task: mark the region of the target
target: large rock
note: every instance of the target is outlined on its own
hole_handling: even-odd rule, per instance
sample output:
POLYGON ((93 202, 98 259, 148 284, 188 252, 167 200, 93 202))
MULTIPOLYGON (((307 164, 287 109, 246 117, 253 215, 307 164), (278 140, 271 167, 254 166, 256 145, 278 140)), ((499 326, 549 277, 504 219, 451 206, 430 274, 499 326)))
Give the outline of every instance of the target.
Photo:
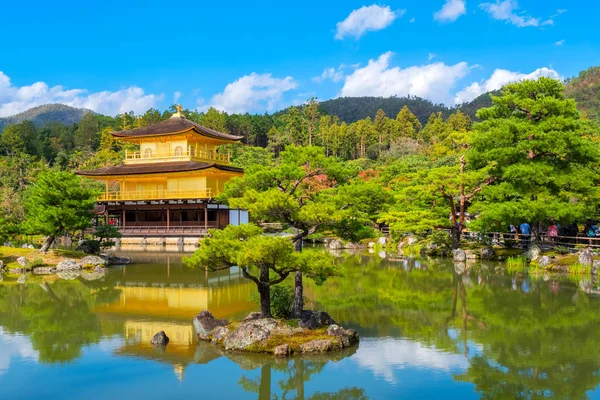
POLYGON ((226 350, 245 350, 249 347, 259 342, 267 340, 271 335, 273 329, 277 327, 277 321, 271 318, 265 318, 243 322, 233 331, 226 336, 223 342, 223 345, 226 350))
POLYGON ((159 331, 161 332, 156 333, 150 342, 152 345, 159 346, 164 346, 168 345, 169 341, 170 341, 169 338, 164 331, 159 331))
POLYGON ((348 347, 356 343, 358 343, 359 337, 358 333, 352 329, 345 329, 335 324, 329 326, 327 332, 329 336, 339 337, 344 347, 348 347))
POLYGON ((597 275, 600 268, 600 260, 594 260, 592 265, 591 272, 593 275, 597 275))
POLYGON ((383 236, 378 238, 377 242, 380 246, 384 246, 386 245, 388 240, 387 241, 387 237, 383 236))
POLYGON ((542 268, 546 268, 546 267, 550 266, 551 262, 551 258, 548 256, 542 256, 538 262, 538 266, 542 268))
POLYGON ((344 245, 342 241, 338 239, 335 239, 329 242, 329 249, 334 250, 339 250, 344 249, 344 245))
POLYGON ((194 317, 193 324, 195 328, 198 338, 202 340, 209 340, 210 336, 215 330, 218 327, 225 326, 229 324, 228 320, 220 319, 215 319, 213 315, 208 310, 204 310, 194 317))
POLYGON ((292 351, 291 347, 287 344, 283 344, 274 348, 273 353, 276 356, 280 357, 284 357, 289 356, 292 352, 292 351))
POLYGON ((105 259, 107 264, 107 265, 111 266, 116 265, 125 265, 130 263, 130 259, 128 257, 124 257, 118 256, 111 254, 101 254, 101 257, 105 259))
POLYGON ((534 261, 541 257, 542 256, 542 252, 541 248, 538 245, 534 244, 530 246, 530 247, 526 253, 526 256, 529 260, 534 261))
POLYGON ((20 257, 16 259, 16 262, 22 267, 27 267, 28 263, 27 259, 24 257, 20 257))
POLYGON ((263 316, 261 312, 252 312, 248 314, 248 316, 242 321, 246 321, 259 319, 263 318, 263 316))
POLYGON ((303 328, 310 329, 317 329, 326 326, 337 324, 329 315, 328 313, 321 311, 304 311, 299 325, 303 328))
POLYGON ((81 265, 74 260, 70 259, 66 259, 62 261, 56 266, 56 270, 58 271, 79 270, 81 269, 81 265))
POLYGON ((496 256, 496 252, 493 247, 489 246, 485 246, 487 247, 483 247, 480 251, 480 255, 483 260, 489 260, 495 257, 496 256))
POLYGON ((94 255, 90 255, 82 258, 79 263, 83 268, 93 268, 99 266, 103 267, 107 265, 107 261, 103 258, 99 256, 94 255))
POLYGON ((230 332, 228 328, 224 326, 219 326, 214 330, 211 342, 212 344, 216 344, 224 339, 229 333, 230 332))
POLYGON ((584 248, 580 253, 578 259, 579 263, 585 266, 592 266, 593 264, 593 254, 591 248, 584 248))
POLYGON ((365 247, 361 244, 359 243, 349 242, 345 245, 345 249, 358 250, 360 250, 364 248, 365 247))
POLYGON ((338 340, 322 339, 320 340, 314 340, 300 345, 300 349, 302 353, 312 353, 316 352, 321 353, 327 352, 329 351, 341 349, 341 341, 338 340))
POLYGON ((466 260, 466 254, 464 250, 460 249, 455 249, 453 252, 454 263, 455 262, 465 262, 466 260))

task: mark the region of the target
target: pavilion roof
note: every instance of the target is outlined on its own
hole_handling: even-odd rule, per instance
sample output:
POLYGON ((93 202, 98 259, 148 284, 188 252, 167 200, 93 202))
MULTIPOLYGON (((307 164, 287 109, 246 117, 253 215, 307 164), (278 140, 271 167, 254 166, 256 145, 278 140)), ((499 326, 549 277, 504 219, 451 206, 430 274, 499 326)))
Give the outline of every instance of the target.
POLYGON ((220 132, 203 126, 191 121, 180 115, 175 115, 166 120, 140 128, 125 131, 113 132, 112 135, 117 138, 141 138, 151 136, 160 136, 180 134, 192 130, 203 136, 215 139, 231 141, 239 141, 243 137, 220 132))
POLYGON ((243 172, 242 168, 227 166, 214 163, 206 163, 191 161, 184 161, 180 162, 170 162, 139 164, 128 164, 103 168, 92 170, 82 170, 76 171, 76 174, 84 176, 103 176, 126 175, 136 175, 162 173, 185 172, 201 170, 211 168, 215 168, 219 170, 234 172, 243 172))

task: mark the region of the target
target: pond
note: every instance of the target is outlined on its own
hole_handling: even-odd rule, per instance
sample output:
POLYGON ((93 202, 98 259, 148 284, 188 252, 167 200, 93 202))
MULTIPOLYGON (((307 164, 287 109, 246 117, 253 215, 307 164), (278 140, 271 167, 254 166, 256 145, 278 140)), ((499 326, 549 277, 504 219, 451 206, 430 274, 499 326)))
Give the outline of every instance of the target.
POLYGON ((134 398, 155 399, 195 397, 209 399, 316 399, 483 398, 498 399, 527 398, 600 398, 600 302, 591 279, 541 277, 512 277, 494 274, 495 265, 478 265, 459 276, 451 263, 438 260, 398 260, 345 255, 337 259, 345 266, 345 275, 319 286, 306 282, 307 307, 326 310, 343 326, 356 329, 361 335, 360 346, 341 353, 283 359, 256 355, 222 354, 209 345, 196 343, 191 320, 201 309, 209 309, 219 318, 240 318, 259 307, 252 300, 255 288, 235 270, 208 273, 189 270, 181 264, 181 255, 145 252, 124 254, 132 258, 132 264, 111 270, 104 278, 96 280, 49 277, 23 285, 6 279, 0 286, 0 399, 101 399, 134 398), (149 346, 149 340, 158 330, 165 330, 172 342, 163 352, 149 346))

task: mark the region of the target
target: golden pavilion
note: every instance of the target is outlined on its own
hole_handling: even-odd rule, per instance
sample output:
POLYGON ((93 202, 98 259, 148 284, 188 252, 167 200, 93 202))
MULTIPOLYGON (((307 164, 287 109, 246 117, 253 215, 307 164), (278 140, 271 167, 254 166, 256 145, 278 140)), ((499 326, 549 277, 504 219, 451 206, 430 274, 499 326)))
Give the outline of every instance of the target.
POLYGON ((229 156, 216 153, 216 146, 238 142, 242 137, 223 133, 200 125, 185 118, 179 105, 175 114, 167 120, 141 128, 111 133, 115 139, 139 145, 139 151, 126 151, 123 164, 99 169, 77 171, 79 175, 103 181, 105 185, 105 191, 97 200, 97 213, 102 215, 106 222, 118 226, 124 236, 204 236, 209 228, 222 228, 230 224, 247 223, 248 213, 242 210, 232 210, 213 199, 222 192, 226 182, 232 178, 243 174, 243 169, 230 166, 229 156))

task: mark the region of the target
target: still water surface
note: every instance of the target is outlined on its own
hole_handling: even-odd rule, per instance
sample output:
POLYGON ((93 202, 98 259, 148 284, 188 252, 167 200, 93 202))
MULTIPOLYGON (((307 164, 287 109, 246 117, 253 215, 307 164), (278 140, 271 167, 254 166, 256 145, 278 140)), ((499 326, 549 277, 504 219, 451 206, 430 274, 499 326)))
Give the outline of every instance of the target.
POLYGON ((344 277, 333 279, 320 287, 307 283, 308 307, 327 310, 340 324, 357 329, 362 338, 359 346, 343 353, 278 360, 268 356, 234 354, 223 355, 208 345, 195 342, 191 320, 198 311, 209 308, 219 318, 239 318, 258 308, 250 299, 254 292, 253 284, 242 278, 237 270, 208 273, 187 270, 181 263, 181 255, 150 253, 129 253, 134 263, 111 271, 100 280, 47 278, 43 281, 21 285, 6 279, 0 286, 0 399, 138 399, 193 398, 216 399, 315 399, 484 398, 495 399, 532 398, 600 398, 600 304, 592 282, 543 278, 525 279, 493 274, 494 265, 479 267, 459 276, 451 263, 431 260, 391 261, 376 257, 342 256, 346 272, 344 277), (149 346, 149 340, 158 330, 165 330, 172 341, 163 353, 149 346))

